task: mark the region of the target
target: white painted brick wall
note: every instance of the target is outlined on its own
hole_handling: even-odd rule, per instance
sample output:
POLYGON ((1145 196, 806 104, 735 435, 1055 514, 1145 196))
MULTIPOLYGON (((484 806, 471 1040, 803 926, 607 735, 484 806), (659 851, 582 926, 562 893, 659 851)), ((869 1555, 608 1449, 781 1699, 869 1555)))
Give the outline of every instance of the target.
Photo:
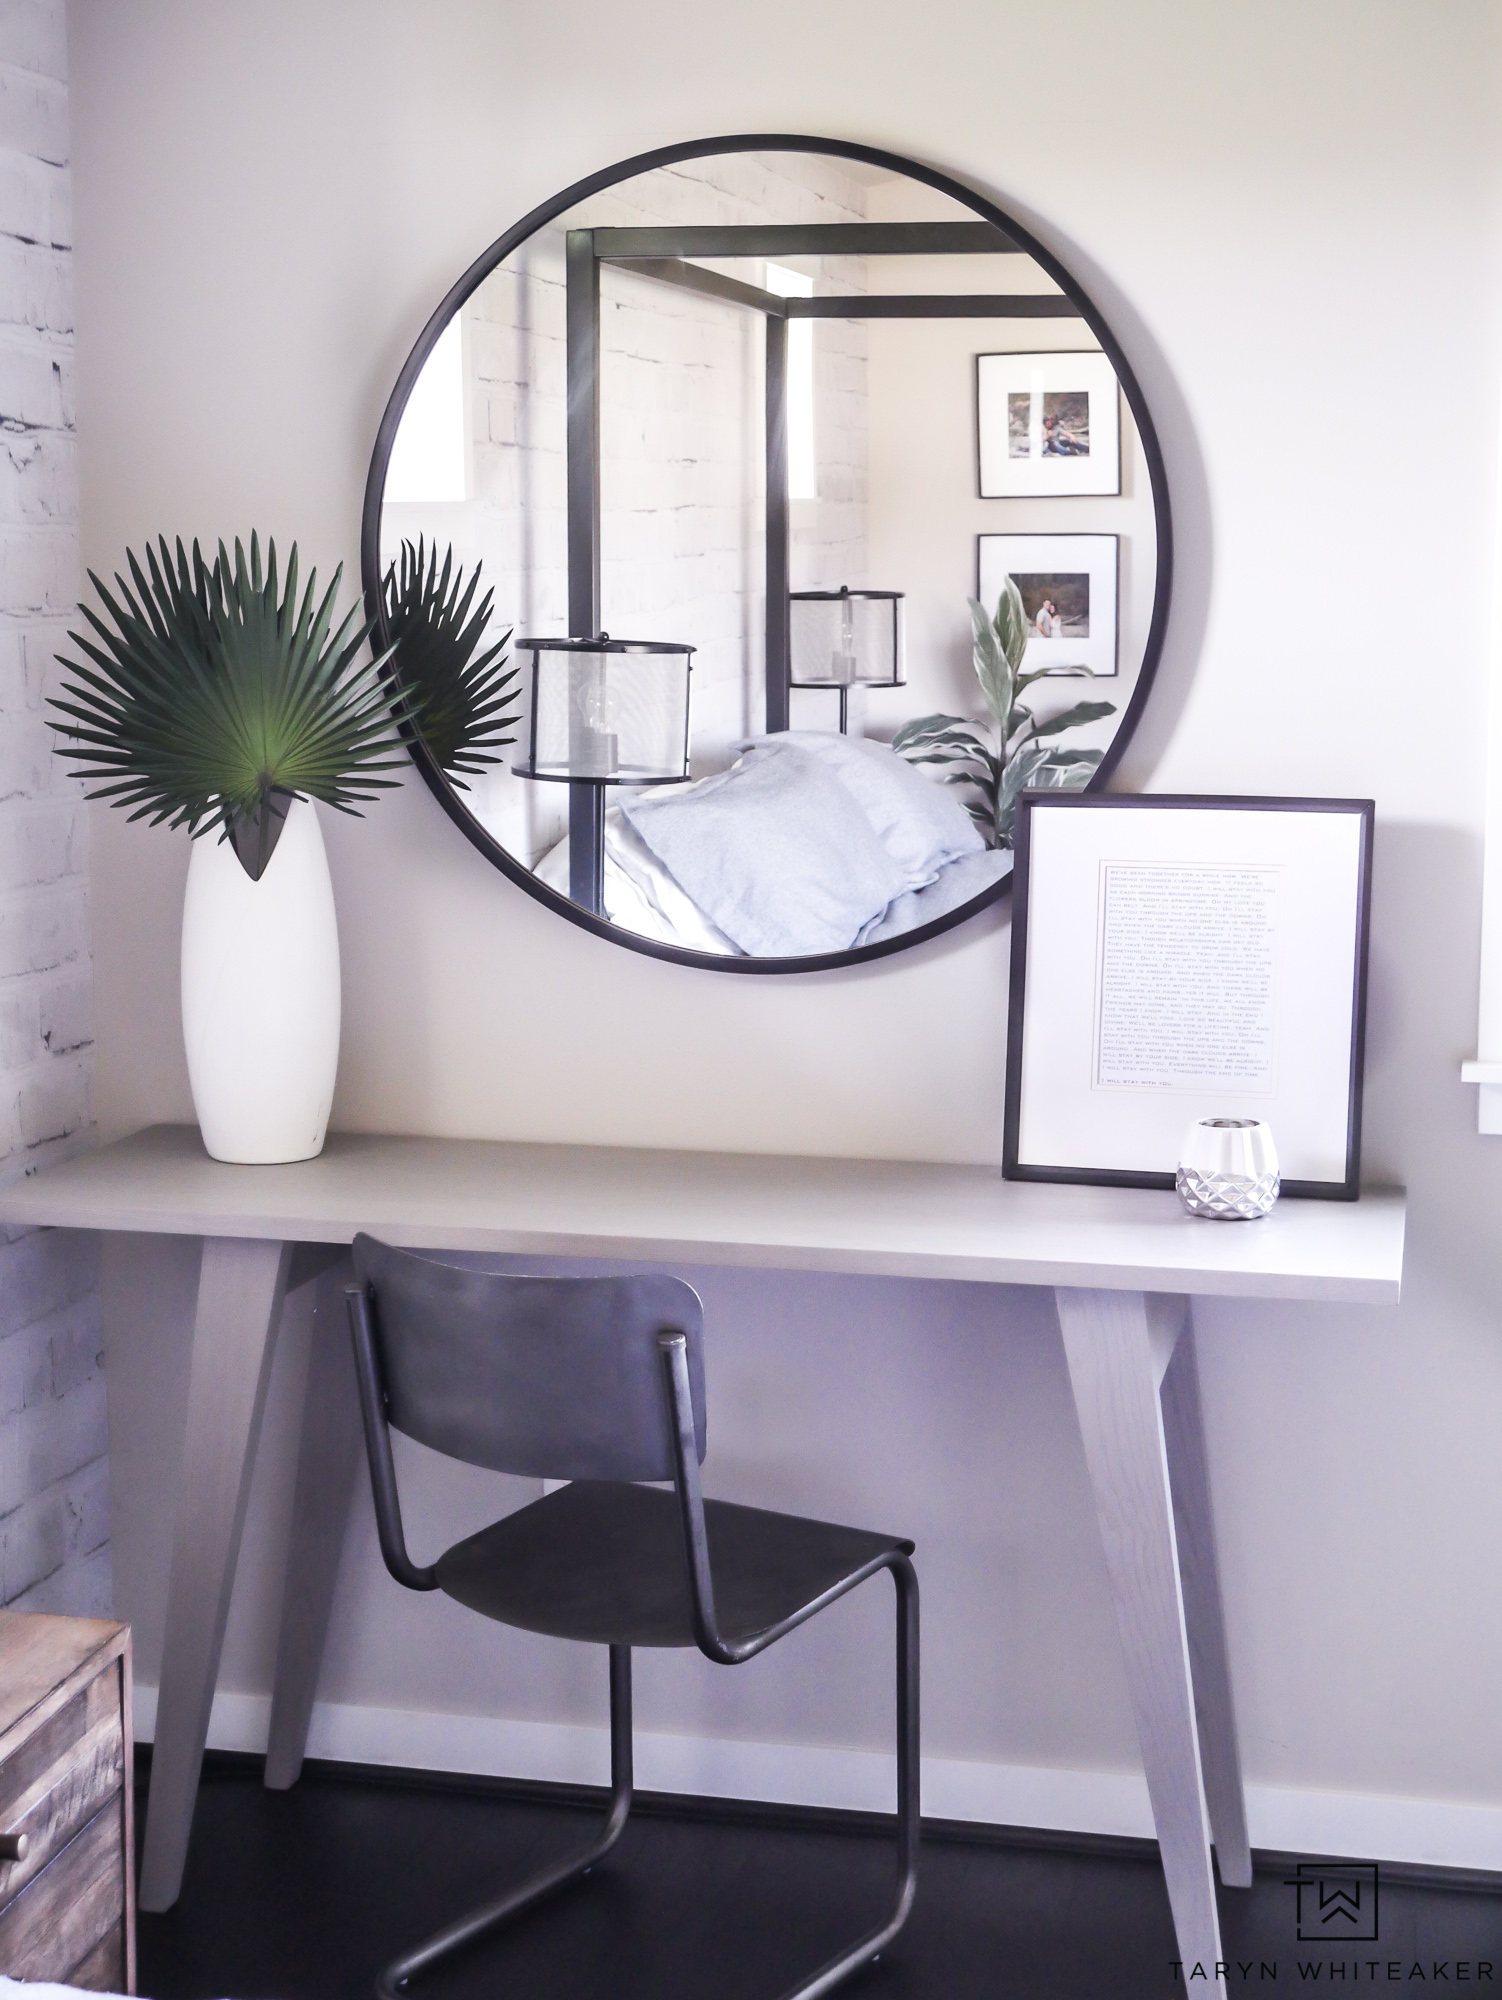
MULTIPOLYGON (((86 819, 79 785, 54 757, 44 704, 80 588, 72 382, 73 328, 64 0, 0 0, 0 1177, 13 1177, 88 1142, 91 1123, 92 1034, 86 819)), ((108 1485, 96 1239, 65 1232, 0 1230, 0 1602, 27 1608, 96 1613, 109 1608, 108 1485)))

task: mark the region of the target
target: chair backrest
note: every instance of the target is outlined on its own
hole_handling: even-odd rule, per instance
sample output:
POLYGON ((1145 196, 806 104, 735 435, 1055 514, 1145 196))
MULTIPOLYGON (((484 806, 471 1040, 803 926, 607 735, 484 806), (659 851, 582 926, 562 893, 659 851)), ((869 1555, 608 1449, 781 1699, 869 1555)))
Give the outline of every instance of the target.
POLYGON ((466 1462, 509 1473, 563 1479, 661 1480, 674 1477, 671 1420, 656 1335, 666 1328, 686 1334, 698 1458, 706 1447, 701 1301, 684 1281, 658 1274, 594 1278, 541 1278, 493 1274, 444 1263, 437 1255, 396 1249, 362 1233, 352 1245, 356 1278, 371 1300, 390 1425, 423 1443, 466 1462))

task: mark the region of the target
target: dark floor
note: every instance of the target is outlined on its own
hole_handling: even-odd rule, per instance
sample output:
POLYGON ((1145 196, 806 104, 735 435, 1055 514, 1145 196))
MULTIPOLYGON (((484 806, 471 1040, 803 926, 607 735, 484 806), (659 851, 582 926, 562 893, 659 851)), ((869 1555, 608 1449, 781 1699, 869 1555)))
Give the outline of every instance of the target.
MULTIPOLYGON (((453 1917, 579 1841, 590 1826, 584 1797, 516 1786, 310 1766, 293 1792, 266 1793, 255 1759, 211 1756, 206 1766, 182 1897, 171 1913, 140 1918, 140 1993, 165 2000, 368 2000, 377 1967, 453 1917)), ((598 1871, 412 1990, 422 2000, 494 2000, 502 1994, 559 2000, 773 2000, 881 1914, 891 1879, 890 1835, 870 1819, 648 1798, 598 1871)), ((925 1841, 917 1904, 888 1958, 849 1982, 851 2000, 1126 2000, 1209 1991, 1210 1981, 1172 1967, 1176 1953, 1162 1879, 1149 1843, 1101 1842, 1088 1853, 1062 1839, 937 1824, 925 1841)), ((1381 1870, 1378 1943, 1299 1943, 1290 1856, 1261 1857, 1253 1889, 1220 1894, 1230 1990, 1401 1983, 1404 1994, 1470 1985, 1502 1994, 1502 1876, 1438 1880, 1395 1869, 1381 1870)))

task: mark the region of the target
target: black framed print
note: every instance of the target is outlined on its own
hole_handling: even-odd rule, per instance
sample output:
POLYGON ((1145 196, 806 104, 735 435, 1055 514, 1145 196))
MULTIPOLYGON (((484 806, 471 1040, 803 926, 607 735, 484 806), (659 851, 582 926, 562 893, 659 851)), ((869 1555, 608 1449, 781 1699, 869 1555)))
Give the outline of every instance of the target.
POLYGON ((977 412, 980 498, 1118 494, 1122 491, 1118 378, 1108 356, 1096 350, 1066 350, 1040 353, 994 353, 977 355, 977 412))
POLYGON ((1279 1153, 1284 1194, 1355 1200, 1358 1187, 1373 803, 1358 800, 1024 793, 1017 815, 1003 1166, 1007 1178, 1172 1189, 1182 1139, 1191 1122, 1208 1117, 1252 1117, 1268 1123, 1279 1153))
POLYGON ((993 615, 1008 576, 1017 584, 1029 626, 1023 671, 1081 669, 1097 677, 1114 677, 1118 671, 1119 536, 1068 532, 1060 534, 980 534, 978 538, 978 599, 993 615))

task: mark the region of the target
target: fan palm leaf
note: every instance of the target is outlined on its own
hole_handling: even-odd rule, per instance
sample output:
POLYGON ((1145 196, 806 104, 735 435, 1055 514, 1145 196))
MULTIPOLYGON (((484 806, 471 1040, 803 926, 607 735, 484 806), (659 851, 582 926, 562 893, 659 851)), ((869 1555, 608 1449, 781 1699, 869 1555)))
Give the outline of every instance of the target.
POLYGON ((129 817, 187 827, 195 838, 218 825, 254 879, 264 871, 292 798, 316 798, 340 811, 355 812, 396 781, 381 775, 404 762, 381 670, 386 657, 360 662, 372 626, 356 606, 335 626, 334 615, 342 568, 320 599, 313 571, 299 604, 297 546, 289 552, 284 585, 279 585, 275 544, 268 542, 264 569, 258 536, 252 533, 249 557, 237 538, 233 561, 222 541, 211 568, 195 540, 190 561, 182 541, 147 548, 145 567, 127 550, 128 582, 117 573, 114 592, 89 573, 106 616, 80 604, 88 632, 69 635, 84 660, 57 655, 70 677, 54 700, 59 754, 73 761, 93 797, 129 809, 129 817))
POLYGON ((517 721, 518 670, 506 666, 504 649, 511 635, 509 630, 483 651, 478 651, 491 617, 494 592, 489 589, 476 607, 474 602, 481 575, 480 563, 466 582, 462 566, 455 567, 452 545, 445 551, 440 571, 436 542, 429 551, 421 537, 416 547, 404 540, 399 565, 393 562, 384 578, 383 598, 397 677, 410 696, 412 723, 442 770, 461 788, 467 789, 462 773, 476 775, 500 761, 499 748, 516 740, 509 732, 517 721))

